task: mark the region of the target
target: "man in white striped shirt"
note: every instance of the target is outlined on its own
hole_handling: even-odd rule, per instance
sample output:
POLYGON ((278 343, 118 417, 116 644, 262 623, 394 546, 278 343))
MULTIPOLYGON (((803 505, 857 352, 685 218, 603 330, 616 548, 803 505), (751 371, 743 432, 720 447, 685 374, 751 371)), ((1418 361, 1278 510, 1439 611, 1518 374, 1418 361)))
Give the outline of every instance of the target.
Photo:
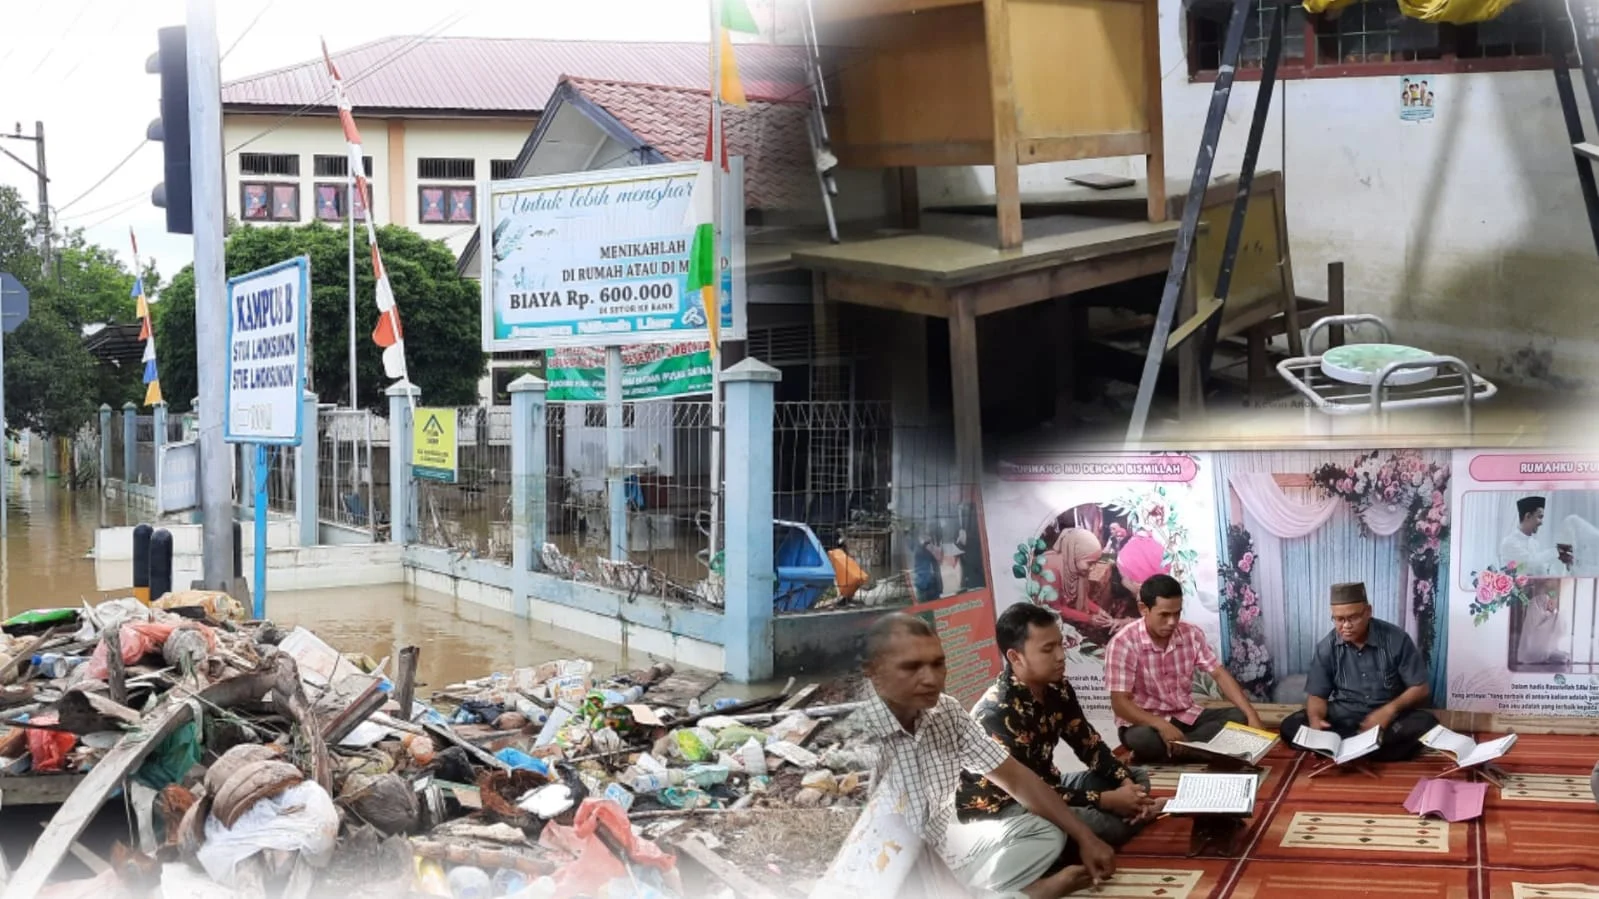
POLYGON ((993 895, 1051 899, 1096 886, 1115 872, 1114 852, 1069 809, 1060 794, 988 736, 957 700, 945 694, 945 652, 933 626, 922 618, 895 612, 878 620, 868 634, 866 673, 872 685, 872 696, 851 720, 880 751, 872 791, 885 794, 923 839, 926 851, 899 896, 993 895), (1011 795, 1036 818, 1032 830, 1010 834, 1007 844, 985 848, 978 858, 951 858, 944 839, 962 769, 984 776, 1011 795), (1077 842, 1083 864, 1064 867, 1057 865, 1069 838, 1077 842))

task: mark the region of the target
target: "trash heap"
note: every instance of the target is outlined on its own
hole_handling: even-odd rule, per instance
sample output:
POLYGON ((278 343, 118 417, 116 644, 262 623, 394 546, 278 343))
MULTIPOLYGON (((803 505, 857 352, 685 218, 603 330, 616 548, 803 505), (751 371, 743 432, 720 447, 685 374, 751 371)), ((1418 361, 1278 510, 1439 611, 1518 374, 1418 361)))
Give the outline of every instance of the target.
POLYGON ((0 739, 0 764, 10 774, 79 775, 63 805, 6 886, 8 896, 307 896, 591 897, 595 899, 743 895, 752 891, 751 873, 777 896, 793 878, 765 854, 735 853, 743 868, 727 862, 715 849, 773 816, 799 812, 848 815, 863 802, 875 757, 847 735, 848 685, 788 687, 760 699, 701 701, 718 678, 660 666, 604 678, 584 659, 551 661, 435 690, 426 702, 414 697, 415 648, 381 661, 342 654, 306 630, 247 620, 244 608, 223 594, 190 591, 147 607, 129 598, 0 624, 0 708, 9 728, 0 739), (94 878, 47 884, 65 854, 92 855, 76 841, 95 812, 121 788, 133 813, 128 844, 116 844, 94 878))

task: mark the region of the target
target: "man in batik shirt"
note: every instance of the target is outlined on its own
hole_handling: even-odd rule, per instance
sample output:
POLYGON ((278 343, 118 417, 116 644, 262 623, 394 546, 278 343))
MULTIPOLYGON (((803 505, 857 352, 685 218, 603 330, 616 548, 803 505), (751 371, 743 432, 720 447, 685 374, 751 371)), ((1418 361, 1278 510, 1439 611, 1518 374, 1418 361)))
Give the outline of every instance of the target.
MULTIPOLYGON (((1128 841, 1157 814, 1164 801, 1151 798, 1147 773, 1123 765, 1087 719, 1074 690, 1065 677, 1065 657, 1058 615, 1046 607, 1024 603, 1010 606, 996 622, 996 643, 1005 657, 1005 670, 974 708, 973 717, 992 739, 1047 783, 1054 785, 1073 813, 1107 844, 1118 847, 1128 841), (1052 760, 1057 745, 1063 740, 1088 769, 1064 778, 1052 760)), ((958 823, 950 828, 948 845, 976 852, 1031 816, 1007 793, 986 777, 965 773, 956 800, 958 823)))

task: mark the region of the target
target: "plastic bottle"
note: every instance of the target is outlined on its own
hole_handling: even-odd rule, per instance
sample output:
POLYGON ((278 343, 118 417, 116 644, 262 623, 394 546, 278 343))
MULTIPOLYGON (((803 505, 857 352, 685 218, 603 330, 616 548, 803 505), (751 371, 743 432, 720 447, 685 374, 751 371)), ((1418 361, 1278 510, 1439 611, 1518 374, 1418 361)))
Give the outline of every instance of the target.
POLYGON ((701 706, 698 698, 690 698, 687 708, 687 713, 689 717, 698 717, 701 713, 701 706))
POLYGON ((496 895, 492 880, 482 869, 471 866, 459 866, 448 872, 447 883, 454 899, 491 899, 496 895))
POLYGON ((719 711, 731 708, 743 702, 741 699, 734 697, 723 697, 715 701, 713 705, 713 709, 719 711))
POLYGON ((495 896, 509 896, 517 893, 527 888, 529 884, 527 877, 519 872, 509 869, 499 869, 491 880, 495 896))

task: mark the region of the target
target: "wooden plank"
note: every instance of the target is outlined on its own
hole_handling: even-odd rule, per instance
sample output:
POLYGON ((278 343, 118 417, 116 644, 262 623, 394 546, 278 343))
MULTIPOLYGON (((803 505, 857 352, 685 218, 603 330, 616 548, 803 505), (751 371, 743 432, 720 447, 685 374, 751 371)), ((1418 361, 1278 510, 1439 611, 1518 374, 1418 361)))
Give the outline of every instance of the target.
POLYGON ((1163 98, 1163 73, 1161 68, 1159 0, 1145 0, 1144 19, 1144 73, 1146 92, 1145 109, 1147 128, 1146 179, 1149 186, 1147 202, 1147 217, 1150 222, 1163 222, 1167 220, 1168 199, 1166 194, 1163 98))
POLYGON ((831 146, 842 167, 850 169, 868 169, 902 167, 983 165, 993 164, 993 144, 989 142, 955 140, 946 142, 899 142, 872 144, 860 143, 836 143, 831 146))
POLYGON ((978 316, 984 316, 1056 297, 1060 297, 1165 271, 1170 261, 1170 245, 1149 247, 1138 251, 1062 265, 1052 270, 1026 273, 958 289, 976 292, 978 316))
POLYGON ((819 688, 820 684, 812 683, 804 687, 792 695, 777 707, 776 712, 786 712, 796 709, 810 698, 819 688))
POLYGON ((419 647, 409 645, 400 648, 397 659, 395 695, 400 715, 403 719, 410 720, 414 701, 415 676, 419 657, 419 647))
POLYGON ((913 167, 898 167, 895 172, 899 213, 899 223, 901 227, 913 231, 920 228, 920 211, 921 211, 918 168, 913 167))
POLYGON ((695 837, 689 836, 675 843, 675 847, 682 853, 703 867, 710 874, 730 888, 742 899, 777 899, 774 893, 722 858, 695 837))
POLYGON ((815 4, 815 15, 818 23, 833 23, 914 13, 937 8, 980 3, 982 0, 824 0, 815 4))
POLYGON ((1008 250, 1021 247, 1023 240, 1019 175, 1017 104, 1013 65, 1008 0, 983 0, 984 22, 993 124, 993 159, 1000 249, 1008 250))
POLYGON ((975 298, 970 292, 963 292, 954 298, 954 310, 949 322, 951 373, 958 484, 965 489, 975 489, 982 471, 982 438, 979 371, 978 323, 975 298))
POLYGON ((941 290, 918 285, 861 278, 847 274, 815 273, 812 278, 825 281, 825 295, 828 300, 938 318, 948 318, 950 309, 948 297, 941 290))
POLYGON ((0 777, 0 803, 5 807, 29 805, 55 805, 63 803, 86 778, 87 774, 32 774, 0 777))
POLYGON ((1168 352, 1177 348, 1194 335, 1197 330, 1222 311, 1225 305, 1219 298, 1211 297, 1199 303, 1196 313, 1190 318, 1183 322, 1169 334, 1167 345, 1168 352))
POLYGON ((1141 132, 1121 132, 1104 134, 1049 137, 1022 137, 1017 142, 1018 160, 1023 164, 1128 156, 1144 156, 1150 153, 1151 141, 1149 134, 1141 132))

